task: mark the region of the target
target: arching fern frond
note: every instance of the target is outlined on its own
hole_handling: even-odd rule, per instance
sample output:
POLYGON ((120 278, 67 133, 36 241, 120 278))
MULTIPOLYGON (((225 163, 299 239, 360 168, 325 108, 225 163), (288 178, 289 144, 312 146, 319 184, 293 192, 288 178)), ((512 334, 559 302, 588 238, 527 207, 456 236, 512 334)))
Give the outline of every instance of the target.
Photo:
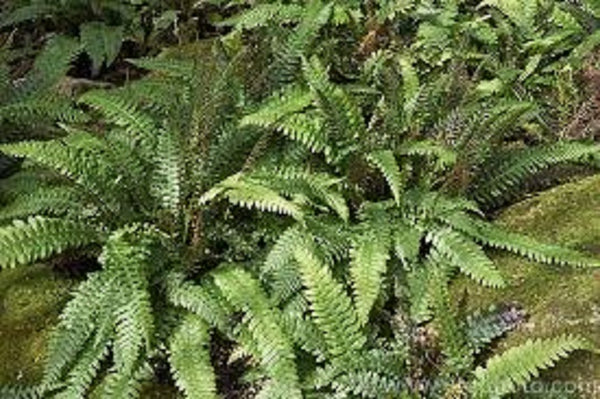
POLYGON ((40 260, 46 259, 51 256, 60 253, 69 248, 75 248, 102 241, 102 234, 100 230, 82 222, 64 219, 58 219, 39 217, 31 217, 25 221, 15 220, 11 226, 0 227, 0 267, 11 268, 22 265, 27 265, 40 260))
POLYGON ((400 204, 400 197, 406 183, 406 178, 401 172, 397 162, 393 153, 391 150, 380 150, 382 151, 373 152, 368 155, 367 159, 381 171, 387 182, 393 195, 396 204, 400 204))
POLYGON ((145 114, 137 110, 136 106, 127 102, 120 98, 106 91, 89 91, 79 98, 79 102, 84 103, 90 106, 100 112, 111 122, 125 129, 128 133, 134 137, 144 154, 151 154, 155 146, 156 128, 155 124, 152 118, 145 114))
POLYGON ((390 258, 391 238, 390 222, 384 210, 376 209, 366 209, 363 216, 365 220, 359 225, 359 233, 355 239, 351 251, 350 273, 355 301, 356 311, 361 325, 365 325, 368 321, 371 310, 377 299, 384 284, 384 276, 387 269, 387 263, 390 258))
POLYGON ((600 260, 593 257, 571 249, 562 246, 547 244, 517 233, 511 232, 493 224, 467 216, 466 214, 457 213, 446 217, 447 222, 457 230, 461 231, 479 241, 484 245, 513 252, 537 262, 552 264, 569 265, 580 267, 600 267, 600 260))
POLYGON ((290 197, 299 196, 306 196, 311 200, 317 202, 321 202, 328 206, 338 214, 342 220, 347 221, 349 216, 349 212, 348 207, 344 198, 337 188, 342 180, 326 173, 320 173, 298 168, 288 167, 289 168, 269 169, 259 170, 251 174, 251 178, 260 180, 266 186, 270 187, 290 197))
POLYGON ((296 204, 284 198, 275 191, 248 178, 240 174, 236 174, 219 183, 201 196, 200 200, 200 204, 206 203, 220 197, 226 197, 231 203, 251 209, 253 208, 292 216, 296 219, 302 219, 303 215, 300 207, 296 204))
POLYGON ((568 356, 573 351, 590 349, 590 344, 581 338, 567 335, 554 338, 542 340, 541 339, 531 340, 520 346, 514 347, 499 355, 492 357, 486 364, 485 368, 480 367, 475 370, 475 381, 471 384, 475 398, 496 398, 514 392, 535 377, 539 376, 539 371, 552 367, 557 361, 568 356))
POLYGON ((281 91, 276 93, 266 100, 257 111, 243 117, 240 122, 241 126, 253 125, 268 128, 272 127, 284 117, 301 111, 310 105, 313 100, 312 94, 307 90, 299 86, 291 85, 281 91))
POLYGON ((515 194, 514 193, 528 178, 553 165, 568 163, 584 162, 591 157, 597 157, 600 152, 600 147, 596 144, 571 141, 573 142, 560 142, 547 146, 532 147, 517 151, 507 156, 498 164, 492 165, 493 173, 488 173, 484 170, 470 189, 470 196, 485 205, 496 205, 515 194))

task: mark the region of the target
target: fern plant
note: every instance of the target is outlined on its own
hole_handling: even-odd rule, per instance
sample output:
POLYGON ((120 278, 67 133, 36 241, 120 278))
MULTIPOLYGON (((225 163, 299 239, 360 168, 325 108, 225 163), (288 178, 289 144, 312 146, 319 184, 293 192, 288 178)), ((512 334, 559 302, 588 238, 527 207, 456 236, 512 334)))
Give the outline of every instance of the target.
MULTIPOLYGON (((258 171, 221 183, 206 191, 222 175, 242 167, 249 149, 243 147, 237 154, 224 154, 224 146, 234 141, 247 142, 257 135, 237 127, 237 115, 241 106, 240 87, 233 82, 233 64, 218 64, 217 59, 206 58, 202 77, 195 66, 185 76, 169 73, 136 83, 135 93, 139 96, 149 85, 168 99, 175 89, 182 103, 163 102, 164 108, 145 109, 143 100, 133 101, 130 88, 114 91, 90 91, 78 101, 99 114, 110 128, 101 134, 82 127, 64 126, 65 134, 55 139, 23 141, 1 145, 2 153, 25 160, 22 170, 2 184, 8 204, 1 211, 0 265, 4 268, 18 267, 47 259, 66 250, 78 249, 98 255, 102 270, 89 275, 66 307, 49 345, 44 377, 37 390, 39 394, 68 398, 86 396, 92 389, 107 398, 136 396, 142 381, 150 379, 152 359, 165 355, 165 348, 173 348, 168 358, 183 391, 209 388, 186 369, 191 363, 185 357, 191 345, 205 349, 207 337, 205 322, 189 315, 181 315, 164 301, 164 290, 170 274, 176 271, 190 273, 202 267, 203 259, 219 258, 213 246, 213 231, 204 219, 209 216, 222 217, 218 207, 208 212, 204 198, 225 195, 231 200, 278 213, 289 213, 300 220, 308 209, 331 205, 343 214, 348 212, 336 189, 337 181, 323 174, 314 175, 308 171, 258 171), (223 155, 235 156, 235 164, 228 164, 223 155), (303 188, 311 191, 310 195, 300 197, 303 188), (273 178, 280 174, 280 182, 273 178)), ((169 60, 170 65, 186 65, 186 60, 169 60)), ((153 62, 160 65, 160 60, 148 60, 143 64, 149 68, 153 62)))
MULTIPOLYGON (((548 76, 564 65, 575 65, 587 50, 576 43, 588 31, 563 3, 484 2, 479 8, 468 2, 308 2, 293 3, 263 2, 220 24, 232 29, 224 40, 190 46, 187 51, 167 50, 161 56, 130 61, 149 75, 118 89, 89 91, 78 98, 77 118, 61 118, 63 132, 47 140, 23 140, 0 145, 0 152, 23 160, 23 170, 3 181, 0 214, 0 268, 20 267, 75 249, 97 256, 101 269, 86 276, 65 308, 50 342, 42 381, 34 389, 7 388, 3 393, 65 398, 137 398, 141 385, 167 364, 171 378, 186 398, 215 398, 220 393, 211 359, 212 336, 219 333, 233 342, 259 398, 378 398, 501 397, 515 392, 543 370, 574 351, 594 349, 582 338, 569 335, 528 342, 485 360, 484 347, 522 323, 523 311, 513 306, 467 316, 451 302, 448 288, 458 271, 487 287, 505 286, 503 272, 487 255, 485 247, 507 250, 542 263, 578 267, 598 267, 598 259, 567 248, 543 243, 502 229, 486 220, 481 210, 512 197, 527 177, 556 163, 596 161, 598 146, 588 142, 537 140, 540 145, 523 150, 513 143, 537 133, 554 105, 542 101, 548 76), (513 38, 513 46, 498 45, 513 38), (489 59, 481 58, 492 47, 489 59)), ((114 56, 116 47, 104 42, 91 53, 95 67, 114 56)), ((94 22, 81 31, 89 39, 103 32, 94 22)))

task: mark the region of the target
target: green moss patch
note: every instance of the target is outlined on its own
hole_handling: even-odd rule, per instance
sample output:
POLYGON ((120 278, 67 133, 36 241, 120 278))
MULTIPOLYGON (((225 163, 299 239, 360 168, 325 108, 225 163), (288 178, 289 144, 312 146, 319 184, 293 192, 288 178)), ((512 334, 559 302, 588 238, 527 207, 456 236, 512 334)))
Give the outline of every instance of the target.
MULTIPOLYGON (((499 290, 482 288, 461 277, 452 288, 456 299, 466 297, 467 309, 486 308, 495 303, 515 302, 523 306, 529 315, 528 321, 499 344, 496 350, 500 352, 511 346, 521 343, 530 338, 552 336, 563 333, 579 334, 589 339, 600 347, 600 270, 578 269, 540 265, 506 253, 494 253, 493 258, 508 282, 508 287, 499 290)), ((497 221, 501 225, 545 242, 560 244, 600 256, 600 176, 595 176, 552 189, 513 206, 502 212, 497 221)), ((581 353, 559 364, 558 368, 545 375, 548 380, 597 382, 600 390, 600 356, 581 353)))
POLYGON ((11 270, 1 270, 0 275, 0 359, 0 384, 25 384, 32 383, 38 379, 41 372, 47 338, 64 304, 67 300, 70 289, 73 285, 73 281, 57 276, 48 266, 39 265, 30 267, 11 270))

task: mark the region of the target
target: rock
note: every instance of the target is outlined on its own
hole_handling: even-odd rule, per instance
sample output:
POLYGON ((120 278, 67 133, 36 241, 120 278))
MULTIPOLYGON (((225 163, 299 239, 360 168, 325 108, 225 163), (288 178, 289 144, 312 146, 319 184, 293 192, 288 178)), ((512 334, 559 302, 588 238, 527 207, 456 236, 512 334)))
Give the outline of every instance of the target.
MULTIPOLYGON (((529 317, 526 323, 499 342, 494 352, 499 353, 530 338, 555 336, 564 333, 579 334, 587 338, 600 348, 600 270, 578 269, 537 264, 506 253, 493 253, 493 258, 508 282, 508 287, 501 289, 489 289, 478 286, 464 278, 459 278, 454 285, 452 291, 457 303, 462 298, 466 298, 466 305, 469 310, 488 307, 499 302, 515 302, 523 306, 529 317)), ((545 242, 558 244, 595 254, 600 258, 600 176, 592 176, 579 181, 554 188, 510 207, 501 213, 497 220, 498 224, 545 242)), ((559 363, 558 367, 542 375, 544 382, 555 382, 556 389, 573 390, 574 385, 583 387, 584 397, 600 397, 600 356, 587 353, 577 353, 570 358, 559 363)), ((525 397, 551 397, 547 391, 541 395, 530 395, 525 397)), ((563 392, 558 397, 567 397, 563 392)))

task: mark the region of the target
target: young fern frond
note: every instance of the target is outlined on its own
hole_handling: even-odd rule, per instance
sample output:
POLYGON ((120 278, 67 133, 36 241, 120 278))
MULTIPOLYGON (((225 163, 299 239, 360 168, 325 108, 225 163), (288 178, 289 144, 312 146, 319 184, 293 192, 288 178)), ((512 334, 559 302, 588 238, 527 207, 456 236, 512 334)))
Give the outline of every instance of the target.
POLYGON ((532 379, 539 375, 539 371, 550 368, 559 360, 568 356, 573 351, 590 349, 590 344, 581 338, 567 335, 555 338, 530 340, 520 346, 514 347, 501 354, 494 356, 487 362, 485 367, 478 367, 475 371, 475 379, 472 384, 472 391, 475 398, 498 398, 514 392, 532 379))
POLYGON ((497 205, 513 195, 515 191, 528 178, 554 165, 569 163, 585 162, 591 157, 597 157, 600 152, 600 148, 597 144, 577 142, 560 142, 547 146, 532 147, 515 152, 506 157, 498 164, 492 165, 494 173, 483 173, 475 182, 470 190, 470 196, 485 205, 497 205))
POLYGON ((484 252, 481 247, 457 232, 447 228, 430 233, 429 237, 432 243, 440 254, 447 259, 455 267, 456 267, 479 283, 492 287, 503 287, 505 282, 502 276, 493 263, 484 252))
POLYGON ((245 313, 243 322, 251 335, 255 346, 255 350, 259 353, 261 364, 271 381, 267 386, 271 395, 277 392, 278 396, 268 396, 275 398, 302 398, 295 362, 295 357, 291 343, 280 327, 281 314, 271 307, 266 296, 255 279, 249 274, 240 269, 232 267, 228 267, 213 273, 216 284, 227 299, 234 307, 245 313))
POLYGON ((12 225, 0 227, 0 268, 13 268, 19 266, 32 264, 37 261, 43 260, 60 253, 69 248, 78 248, 89 244, 101 242, 103 238, 101 229, 79 221, 64 219, 37 217, 30 217, 25 221, 15 220, 12 225))
POLYGON ((467 332, 467 340, 473 354, 477 354, 496 339, 500 337, 507 332, 512 330, 521 324, 525 320, 525 315, 524 311, 515 306, 506 305, 497 309, 493 308, 485 312, 479 312, 469 316, 465 323, 465 329, 467 332))
POLYGON ((199 317, 193 314, 185 317, 181 324, 174 333, 169 342, 169 362, 176 384, 188 399, 217 399, 216 386, 214 371, 211 364, 209 351, 210 337, 207 324, 199 317))
POLYGON ((157 168, 153 188, 161 206, 170 212, 175 221, 179 219, 184 193, 183 181, 185 177, 185 172, 183 162, 183 152, 182 145, 177 134, 169 131, 161 131, 158 140, 158 146, 161 150, 154 161, 157 168))

